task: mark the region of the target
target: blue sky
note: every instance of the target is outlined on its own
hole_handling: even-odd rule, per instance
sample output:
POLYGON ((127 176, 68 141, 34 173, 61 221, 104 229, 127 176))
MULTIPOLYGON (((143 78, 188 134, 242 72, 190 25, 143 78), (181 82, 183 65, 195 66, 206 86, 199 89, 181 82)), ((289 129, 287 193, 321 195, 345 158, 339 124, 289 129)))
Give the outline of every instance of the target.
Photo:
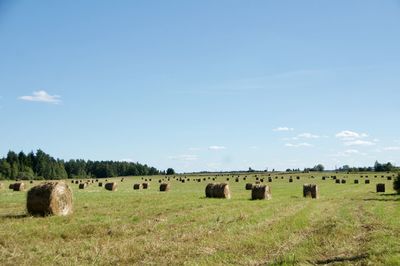
POLYGON ((172 167, 179 171, 258 169, 278 169, 310 167, 320 162, 330 169, 346 164, 363 166, 373 164, 375 160, 400 164, 400 126, 398 122, 400 111, 400 1, 233 1, 0 1, 0 154, 5 155, 10 150, 30 152, 39 148, 61 159, 80 158, 98 160, 128 160, 146 163, 161 169, 172 167))

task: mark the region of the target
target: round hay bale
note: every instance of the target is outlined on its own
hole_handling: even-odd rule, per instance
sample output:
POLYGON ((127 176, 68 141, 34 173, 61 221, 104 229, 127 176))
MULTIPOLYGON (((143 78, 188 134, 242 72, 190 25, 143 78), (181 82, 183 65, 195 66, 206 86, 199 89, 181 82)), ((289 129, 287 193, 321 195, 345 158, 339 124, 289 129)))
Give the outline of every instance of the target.
POLYGON ((253 184, 251 183, 246 183, 245 188, 247 190, 252 190, 253 184))
POLYGON ((71 182, 73 185, 75 181, 73 180, 71 180, 71 182))
POLYGON ((324 176, 323 175, 322 180, 326 180, 326 177, 324 176))
POLYGON ((143 184, 137 183, 133 185, 133 189, 135 190, 139 190, 142 186, 142 185, 143 184))
POLYGON ((265 185, 254 185, 252 189, 252 195, 251 193, 252 200, 270 200, 272 197, 271 190, 269 186, 265 185))
POLYGON ((0 189, 3 189, 4 188, 4 184, 2 183, 0 183, 0 189))
POLYGON ((207 185, 205 189, 205 193, 207 198, 212 198, 213 196, 213 188, 215 184, 214 183, 211 183, 207 184, 207 185))
POLYGON ((145 182, 146 183, 142 183, 142 188, 144 189, 148 189, 149 187, 149 183, 145 182))
POLYGON ((117 183, 115 182, 108 182, 110 183, 106 183, 104 187, 105 187, 106 190, 111 191, 116 191, 117 189, 117 183))
POLYGON ((76 179, 75 184, 79 184, 79 181, 77 180, 76 179))
POLYGON ((339 179, 335 179, 335 183, 338 184, 340 184, 340 180, 339 179))
POLYGON ((61 181, 59 182, 47 182, 33 187, 28 191, 27 196, 27 209, 29 214, 34 215, 42 215, 40 216, 52 215, 63 216, 71 214, 73 209, 73 203, 72 192, 68 185, 61 181))
POLYGON ((387 180, 392 180, 392 178, 393 177, 389 176, 388 175, 387 180))
POLYGON ((272 182, 272 178, 270 176, 268 179, 268 182, 272 182))
POLYGON ((289 180, 289 183, 292 183, 293 181, 293 179, 291 177, 289 180))
POLYGON ((370 180, 368 179, 366 179, 365 182, 365 184, 370 184, 370 180))
POLYGON ((223 183, 213 184, 211 183, 207 185, 206 190, 206 197, 231 199, 231 196, 229 186, 227 183, 223 183))
POLYGON ((359 180, 355 179, 354 182, 354 184, 359 184, 359 180))
POLYGON ((303 187, 303 197, 310 197, 314 199, 318 199, 319 197, 318 186, 315 184, 304 184, 303 187))
POLYGON ((13 186, 13 190, 16 191, 24 191, 25 189, 25 184, 22 182, 17 182, 19 183, 14 183, 13 186))
POLYGON ((102 187, 103 185, 102 181, 101 183, 100 181, 98 184, 99 187, 102 187))
POLYGON ((87 187, 87 183, 80 183, 79 185, 79 189, 85 189, 87 187))
POLYGON ((344 180, 343 178, 341 181, 342 184, 345 184, 346 182, 345 178, 344 180))
POLYGON ((161 183, 159 188, 160 192, 166 192, 170 190, 170 184, 168 183, 161 183))
POLYGON ((12 189, 13 191, 14 187, 14 183, 10 183, 12 184, 9 184, 9 189, 12 189))
POLYGON ((376 192, 379 193, 384 193, 385 191, 385 184, 383 183, 380 183, 376 184, 376 192))

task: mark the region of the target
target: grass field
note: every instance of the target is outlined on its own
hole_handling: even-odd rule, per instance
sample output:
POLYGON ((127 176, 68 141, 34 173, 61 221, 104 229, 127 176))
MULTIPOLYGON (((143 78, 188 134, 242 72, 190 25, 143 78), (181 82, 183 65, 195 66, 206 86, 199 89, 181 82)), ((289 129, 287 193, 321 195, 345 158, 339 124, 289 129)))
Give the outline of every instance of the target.
MULTIPOLYGON (((313 179, 310 174, 300 174, 300 180, 294 179, 293 183, 289 183, 287 174, 272 175, 272 199, 268 201, 250 201, 251 192, 244 189, 245 183, 255 181, 255 176, 247 174, 247 180, 236 182, 231 176, 229 181, 232 199, 205 199, 204 188, 209 181, 193 182, 194 176, 187 176, 192 181, 184 183, 171 180, 172 189, 168 192, 158 192, 160 177, 145 177, 152 179, 150 189, 137 191, 132 189, 134 182, 142 181, 140 177, 127 177, 122 183, 119 178, 109 179, 118 182, 118 191, 110 192, 94 184, 83 190, 78 190, 78 185, 68 182, 74 193, 74 214, 67 217, 31 217, 25 215, 26 192, 14 192, 8 189, 9 182, 1 182, 6 185, 0 192, 0 265, 123 265, 142 264, 165 265, 225 265, 229 264, 254 265, 400 265, 400 196, 393 193, 392 182, 386 179, 387 173, 375 175, 368 174, 372 184, 364 184, 364 179, 357 175, 332 174, 339 178, 346 177, 347 184, 337 184, 331 179, 322 180, 322 173, 314 175, 313 179), (316 200, 301 197, 303 183, 315 183, 319 185, 320 198, 316 200), (375 183, 386 183, 386 193, 375 193, 375 183), (360 184, 354 184, 354 178, 360 179, 360 184)), ((217 181, 226 181, 227 176, 218 177, 217 181)))

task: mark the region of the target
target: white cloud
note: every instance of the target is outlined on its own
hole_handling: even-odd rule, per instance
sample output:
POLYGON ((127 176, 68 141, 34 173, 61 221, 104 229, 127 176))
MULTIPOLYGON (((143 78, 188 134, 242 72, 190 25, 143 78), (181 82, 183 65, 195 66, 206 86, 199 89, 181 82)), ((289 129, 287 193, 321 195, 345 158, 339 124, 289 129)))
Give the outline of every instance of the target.
POLYGON ((214 146, 209 146, 208 149, 211 150, 217 151, 221 150, 225 150, 227 148, 225 146, 221 146, 213 145, 214 146))
POLYGON ((385 147, 384 150, 387 151, 399 151, 400 150, 400 146, 388 146, 390 147, 385 147))
POLYGON ((296 137, 298 138, 313 139, 321 138, 320 137, 320 136, 309 133, 303 133, 301 134, 300 134, 296 137))
POLYGON ((336 134, 336 138, 338 138, 344 140, 352 140, 366 137, 369 136, 365 133, 358 133, 353 131, 345 130, 336 134))
POLYGON ((175 156, 171 156, 167 157, 171 160, 186 161, 194 161, 198 160, 198 159, 197 155, 177 155, 175 156))
POLYGON ((123 159, 119 160, 119 161, 124 162, 136 162, 132 159, 130 158, 127 158, 123 159))
POLYGON ((345 147, 346 146, 370 146, 377 145, 373 142, 361 140, 352 140, 354 141, 350 141, 344 142, 345 147))
POLYGON ((295 144, 290 143, 286 143, 285 146, 288 147, 298 148, 301 147, 313 147, 313 145, 305 142, 301 143, 295 144))
POLYGON ((354 155, 360 155, 365 156, 368 154, 364 153, 363 153, 355 149, 348 149, 343 152, 339 152, 333 155, 330 156, 337 157, 348 157, 354 155))
POLYGON ((60 101, 61 96, 57 95, 49 95, 46 91, 42 90, 39 91, 35 91, 34 90, 33 95, 26 96, 22 96, 18 98, 21 100, 28 101, 41 102, 48 103, 57 104, 61 103, 61 99, 60 101))
POLYGON ((274 128, 273 131, 293 131, 294 129, 295 128, 283 127, 276 127, 278 128, 274 128))

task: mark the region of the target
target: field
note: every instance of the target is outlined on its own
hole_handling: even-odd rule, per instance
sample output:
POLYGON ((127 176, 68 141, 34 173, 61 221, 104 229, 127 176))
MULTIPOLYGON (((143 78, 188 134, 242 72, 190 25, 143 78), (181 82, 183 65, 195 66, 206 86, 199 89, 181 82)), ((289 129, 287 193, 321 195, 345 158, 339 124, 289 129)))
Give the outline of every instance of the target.
POLYGON ((365 174, 352 175, 329 173, 314 173, 314 178, 309 174, 292 174, 294 179, 292 183, 288 181, 290 174, 271 174, 272 182, 268 184, 265 174, 256 176, 272 187, 272 200, 250 201, 251 192, 244 189, 246 183, 255 181, 255 174, 247 174, 247 180, 243 181, 244 173, 240 177, 240 183, 231 175, 216 178, 220 183, 228 178, 232 196, 230 200, 205 198, 204 188, 214 175, 186 176, 192 180, 185 183, 171 179, 171 192, 158 192, 160 177, 153 176, 148 190, 132 190, 134 182, 144 182, 140 177, 126 177, 122 183, 121 178, 107 179, 118 183, 118 190, 114 192, 107 191, 95 183, 80 191, 77 185, 67 181, 74 193, 74 213, 67 217, 33 217, 25 215, 26 192, 14 192, 8 189, 9 182, 1 181, 5 186, 0 192, 0 265, 127 265, 138 264, 167 265, 224 265, 228 264, 259 265, 400 265, 400 196, 395 194, 392 188, 393 181, 387 180, 388 173, 368 174, 371 184, 365 184, 365 174), (320 198, 316 200, 302 197, 302 186, 305 182, 319 184, 320 198), (375 193, 376 183, 386 183, 386 193, 375 193), (346 179, 346 184, 337 184, 330 177, 322 181, 322 175, 346 179), (202 182, 192 181, 196 178, 201 178, 202 182), (354 179, 358 179, 360 183, 354 185, 354 179))

